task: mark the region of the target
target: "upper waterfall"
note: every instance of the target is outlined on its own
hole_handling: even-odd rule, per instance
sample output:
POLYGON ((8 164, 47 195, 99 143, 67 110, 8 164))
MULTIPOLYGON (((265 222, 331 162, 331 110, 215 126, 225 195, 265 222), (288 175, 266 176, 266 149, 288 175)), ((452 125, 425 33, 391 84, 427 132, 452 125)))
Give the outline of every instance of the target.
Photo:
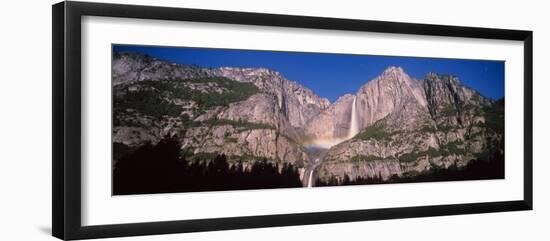
POLYGON ((351 114, 350 123, 350 127, 349 129, 347 138, 349 139, 355 136, 359 131, 359 129, 357 121, 356 102, 357 97, 355 95, 352 102, 351 114))

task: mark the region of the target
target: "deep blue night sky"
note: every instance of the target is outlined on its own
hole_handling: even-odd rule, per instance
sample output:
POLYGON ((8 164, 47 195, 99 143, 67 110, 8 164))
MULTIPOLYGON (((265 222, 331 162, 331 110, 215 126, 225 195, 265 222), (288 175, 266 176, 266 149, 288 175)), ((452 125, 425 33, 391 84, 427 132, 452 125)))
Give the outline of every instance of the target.
POLYGON ((504 96, 504 61, 473 60, 382 56, 338 54, 263 51, 195 48, 114 45, 113 50, 121 52, 127 51, 144 53, 150 56, 176 63, 197 65, 201 67, 262 67, 272 69, 279 72, 288 79, 298 82, 311 89, 321 97, 326 97, 333 103, 338 97, 348 93, 355 93, 359 87, 379 75, 389 66, 400 66, 412 77, 422 80, 429 71, 441 74, 451 74, 457 76, 463 84, 479 91, 482 95, 494 99, 498 99, 504 96))

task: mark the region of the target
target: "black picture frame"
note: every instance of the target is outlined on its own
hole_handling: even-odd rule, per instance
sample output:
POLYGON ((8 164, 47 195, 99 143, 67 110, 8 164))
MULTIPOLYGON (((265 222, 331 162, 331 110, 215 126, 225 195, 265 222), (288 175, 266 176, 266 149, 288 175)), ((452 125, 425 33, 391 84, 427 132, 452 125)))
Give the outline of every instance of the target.
POLYGON ((360 20, 222 11, 112 4, 81 2, 61 2, 52 6, 53 42, 52 46, 53 80, 53 145, 52 158, 53 162, 52 229, 53 236, 65 240, 190 232, 314 224, 436 216, 526 210, 532 210, 533 199, 532 178, 532 58, 533 51, 532 31, 496 29, 360 20), (524 45, 524 172, 523 199, 497 202, 467 203, 452 205, 442 205, 324 212, 204 219, 89 226, 82 226, 81 221, 81 72, 81 20, 82 16, 94 16, 220 23, 336 30, 363 31, 369 32, 459 37, 523 41, 524 45))

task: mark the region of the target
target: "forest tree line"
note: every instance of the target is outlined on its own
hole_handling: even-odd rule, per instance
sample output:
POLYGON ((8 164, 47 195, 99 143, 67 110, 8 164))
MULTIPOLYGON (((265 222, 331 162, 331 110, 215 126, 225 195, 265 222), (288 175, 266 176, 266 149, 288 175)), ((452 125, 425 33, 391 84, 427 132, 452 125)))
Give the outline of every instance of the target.
POLYGON ((241 162, 230 165, 225 154, 217 155, 210 160, 186 160, 185 156, 180 155, 181 144, 174 138, 165 138, 155 145, 146 144, 118 159, 113 168, 113 195, 164 193, 233 190, 280 188, 298 187, 302 186, 298 171, 295 167, 289 164, 272 164, 265 159, 255 162, 246 169, 241 162))

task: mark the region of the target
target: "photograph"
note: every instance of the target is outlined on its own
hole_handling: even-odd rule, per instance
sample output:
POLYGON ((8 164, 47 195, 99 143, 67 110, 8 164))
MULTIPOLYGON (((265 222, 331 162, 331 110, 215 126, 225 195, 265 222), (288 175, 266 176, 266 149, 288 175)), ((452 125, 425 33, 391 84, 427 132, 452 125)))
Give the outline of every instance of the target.
POLYGON ((2 77, 1 172, 0 240, 47 241, 57 240, 138 241, 226 241, 334 241, 343 239, 447 241, 490 240, 550 240, 548 225, 550 218, 550 147, 550 82, 545 70, 550 62, 550 9, 544 1, 397 1, 283 1, 215 0, 185 1, 131 0, 25 0, 5 2, 2 7, 2 77))
POLYGON ((326 186, 414 183, 423 182, 503 179, 505 171, 504 94, 505 62, 500 60, 459 59, 338 53, 325 53, 167 46, 112 44, 111 74, 112 128, 112 195, 172 193, 283 188, 316 188, 326 186))

